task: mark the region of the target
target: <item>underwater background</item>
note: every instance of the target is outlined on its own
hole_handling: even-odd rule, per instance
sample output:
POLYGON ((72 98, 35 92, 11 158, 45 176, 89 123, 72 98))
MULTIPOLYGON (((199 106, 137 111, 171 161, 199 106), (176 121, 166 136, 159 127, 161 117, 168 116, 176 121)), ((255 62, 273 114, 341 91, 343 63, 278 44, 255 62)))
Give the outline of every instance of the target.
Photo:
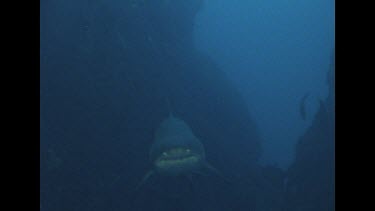
POLYGON ((121 0, 40 0, 40 210, 49 211, 174 210, 327 211, 335 210, 335 45, 335 1, 260 0, 121 0), (138 192, 135 188, 152 166, 149 154, 155 130, 171 110, 179 118, 184 120, 204 145, 207 161, 217 168, 231 183, 225 182, 216 175, 201 173, 192 176, 193 190, 187 180, 180 178, 156 176, 148 179, 138 192))

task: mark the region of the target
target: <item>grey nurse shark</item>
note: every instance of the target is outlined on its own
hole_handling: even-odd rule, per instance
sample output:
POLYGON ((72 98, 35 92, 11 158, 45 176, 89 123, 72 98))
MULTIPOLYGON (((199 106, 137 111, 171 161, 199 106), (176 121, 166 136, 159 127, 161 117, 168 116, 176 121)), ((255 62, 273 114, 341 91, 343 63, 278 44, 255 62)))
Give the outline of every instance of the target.
POLYGON ((202 174, 203 172, 208 170, 223 178, 227 183, 227 180, 222 176, 218 170, 217 170, 206 161, 204 147, 200 140, 195 136, 192 130, 186 122, 176 117, 170 112, 169 116, 163 120, 157 129, 154 135, 154 141, 150 149, 150 159, 153 165, 153 167, 144 177, 137 187, 137 191, 152 175, 169 176, 186 176, 191 182, 191 176, 194 174, 202 174))

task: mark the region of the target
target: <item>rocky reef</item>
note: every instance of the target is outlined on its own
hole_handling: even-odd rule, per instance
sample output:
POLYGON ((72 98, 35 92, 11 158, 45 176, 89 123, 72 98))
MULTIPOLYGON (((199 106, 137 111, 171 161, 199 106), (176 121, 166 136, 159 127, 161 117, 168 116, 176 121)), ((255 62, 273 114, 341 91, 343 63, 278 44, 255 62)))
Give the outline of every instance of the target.
POLYGON ((257 194, 256 190, 261 189, 255 179, 242 184, 235 179, 244 175, 261 175, 261 169, 256 163, 260 155, 260 138, 256 127, 240 94, 211 59, 195 50, 192 35, 195 15, 202 5, 202 0, 178 1, 159 0, 95 1, 50 0, 41 2, 41 44, 40 48, 41 66, 41 203, 46 210, 165 210, 230 210, 234 207, 249 209, 256 207, 267 197, 257 194), (152 181, 141 196, 143 203, 132 202, 134 188, 150 165, 148 154, 155 128, 168 113, 167 97, 175 114, 186 121, 205 145, 208 160, 226 176, 233 179, 234 185, 226 186, 217 178, 196 176, 194 182, 197 189, 197 193, 184 192, 186 185, 183 181, 152 181))
POLYGON ((290 211, 304 210, 305 211, 330 211, 335 210, 335 121, 335 87, 334 83, 335 59, 333 52, 332 62, 327 75, 327 79, 329 90, 327 99, 320 102, 320 107, 311 125, 300 139, 297 145, 295 161, 288 171, 287 176, 285 206, 285 210, 290 211))
POLYGON ((86 0, 82 1, 64 0, 41 1, 40 57, 41 89, 41 210, 200 210, 332 210, 334 177, 334 91, 333 78, 334 64, 330 76, 330 96, 322 104, 311 127, 299 141, 295 164, 286 172, 275 166, 259 166, 257 161, 261 153, 261 140, 256 126, 241 95, 210 58, 195 50, 193 41, 194 17, 203 4, 203 0, 176 1, 168 0, 86 0), (153 179, 135 198, 134 189, 151 164, 148 156, 155 128, 168 114, 167 97, 175 115, 187 122, 206 147, 207 160, 231 180, 232 184, 226 184, 219 178, 208 175, 194 176, 194 191, 189 190, 189 183, 182 179, 153 179))

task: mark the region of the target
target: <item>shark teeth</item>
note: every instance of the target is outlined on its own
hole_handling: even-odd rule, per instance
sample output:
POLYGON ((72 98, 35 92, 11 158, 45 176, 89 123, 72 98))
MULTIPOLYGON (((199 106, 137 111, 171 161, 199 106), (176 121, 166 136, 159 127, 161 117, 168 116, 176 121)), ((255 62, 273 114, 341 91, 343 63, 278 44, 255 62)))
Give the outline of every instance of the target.
POLYGON ((177 166, 179 167, 186 166, 190 166, 199 162, 199 157, 197 156, 188 156, 190 157, 185 157, 178 159, 165 159, 159 160, 155 162, 156 167, 160 169, 167 169, 172 168, 177 166))

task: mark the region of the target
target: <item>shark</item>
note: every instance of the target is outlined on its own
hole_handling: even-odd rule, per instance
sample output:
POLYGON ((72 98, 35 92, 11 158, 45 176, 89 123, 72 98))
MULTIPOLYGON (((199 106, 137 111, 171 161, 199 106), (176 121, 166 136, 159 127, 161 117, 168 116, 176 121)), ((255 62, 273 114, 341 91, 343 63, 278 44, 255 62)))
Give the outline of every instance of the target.
POLYGON ((203 174, 204 171, 212 172, 223 179, 228 182, 219 171, 206 161, 205 149, 202 143, 193 132, 190 126, 186 122, 181 119, 176 117, 170 112, 169 116, 162 121, 155 131, 153 143, 150 148, 149 155, 150 160, 152 163, 152 169, 148 171, 136 188, 138 190, 151 176, 156 175, 167 177, 186 177, 192 183, 192 174, 203 174))

